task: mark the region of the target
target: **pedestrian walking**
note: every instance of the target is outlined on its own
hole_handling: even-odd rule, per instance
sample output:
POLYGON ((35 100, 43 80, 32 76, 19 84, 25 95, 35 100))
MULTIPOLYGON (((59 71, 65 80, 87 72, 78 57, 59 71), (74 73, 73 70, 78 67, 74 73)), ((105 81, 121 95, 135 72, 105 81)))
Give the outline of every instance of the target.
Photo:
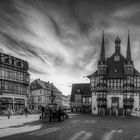
POLYGON ((25 107, 24 112, 25 113, 25 117, 28 117, 28 111, 27 107, 25 107))
POLYGON ((52 110, 53 109, 49 108, 49 120, 51 123, 52 119, 52 110))
POLYGON ((11 112, 9 108, 7 110, 7 116, 9 120, 10 118, 11 112))
POLYGON ((41 120, 43 120, 45 116, 45 107, 43 105, 41 108, 41 120))
POLYGON ((58 121, 60 122, 61 121, 61 117, 62 113, 61 107, 59 107, 58 110, 58 121))

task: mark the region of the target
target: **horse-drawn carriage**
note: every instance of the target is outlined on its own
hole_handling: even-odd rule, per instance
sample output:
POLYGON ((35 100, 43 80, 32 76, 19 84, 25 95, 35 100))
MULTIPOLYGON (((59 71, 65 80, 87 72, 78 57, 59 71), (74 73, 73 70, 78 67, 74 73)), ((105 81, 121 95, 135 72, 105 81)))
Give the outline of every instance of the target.
POLYGON ((43 105, 41 108, 41 113, 40 120, 46 120, 51 122, 52 121, 60 121, 66 119, 64 118, 69 118, 69 116, 66 112, 66 111, 63 107, 55 105, 56 104, 51 104, 53 105, 49 105, 45 107, 43 105))

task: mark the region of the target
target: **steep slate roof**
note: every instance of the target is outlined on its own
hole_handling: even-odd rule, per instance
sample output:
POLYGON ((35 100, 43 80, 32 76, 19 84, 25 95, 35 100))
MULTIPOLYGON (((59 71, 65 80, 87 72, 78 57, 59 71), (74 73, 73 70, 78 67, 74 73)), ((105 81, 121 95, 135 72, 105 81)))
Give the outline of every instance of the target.
MULTIPOLYGON (((121 39, 120 40, 119 35, 115 40, 115 51, 112 56, 111 55, 108 59, 107 57, 107 63, 106 61, 107 67, 107 73, 106 78, 125 78, 124 67, 125 64, 129 64, 127 63, 130 62, 130 64, 134 64, 133 63, 131 56, 130 40, 129 36, 129 32, 128 30, 128 34, 127 49, 126 58, 122 55, 120 50, 121 46, 120 47, 121 39), (119 61, 114 61, 114 56, 117 55, 121 58, 120 59, 119 61)), ((99 63, 102 59, 103 62, 105 56, 105 52, 103 51, 105 51, 104 40, 104 35, 103 33, 102 43, 100 55, 100 58, 99 63)), ((93 76, 98 76, 98 74, 97 69, 94 73, 86 77, 91 78, 93 76)), ((140 76, 140 74, 134 67, 134 76, 140 76)))
POLYGON ((33 82, 31 82, 30 86, 30 90, 42 89, 42 86, 36 81, 39 79, 34 80, 33 82), (35 86, 34 87, 34 85, 35 85, 35 86))
POLYGON ((127 61, 131 61, 131 51, 130 44, 129 31, 128 32, 128 37, 127 48, 126 59, 127 61))
POLYGON ((126 62, 126 60, 124 56, 120 54, 116 54, 120 56, 120 61, 114 61, 114 56, 116 55, 115 52, 112 56, 107 59, 107 78, 124 78, 125 74, 124 76, 124 66, 126 62))
POLYGON ((139 71, 134 68, 134 76, 140 76, 140 72, 137 72, 139 71))
POLYGON ((92 76, 97 76, 98 75, 98 71, 96 70, 95 72, 90 75, 86 76, 89 78, 92 76))
POLYGON ((46 82, 39 79, 34 80, 31 84, 32 86, 32 84, 36 84, 38 88, 39 89, 43 89, 41 88, 46 89, 52 90, 52 88, 53 88, 54 91, 62 93, 60 90, 53 85, 54 86, 52 87, 52 83, 46 82))
POLYGON ((102 40, 101 50, 100 57, 100 61, 104 62, 105 60, 105 48, 104 37, 104 33, 103 31, 102 40))
MULTIPOLYGON (((123 78, 125 77, 124 72, 124 66, 126 62, 126 58, 121 54, 119 55, 120 57, 120 61, 114 61, 115 52, 111 57, 107 58, 107 74, 106 78, 123 78), (114 71, 118 70, 117 71, 117 72, 114 71)), ((86 77, 90 78, 92 76, 98 76, 98 72, 97 69, 94 73, 86 77)), ((140 76, 140 72, 134 68, 134 76, 140 76)))
POLYGON ((74 101, 74 95, 79 93, 80 94, 83 96, 91 96, 90 85, 90 83, 80 83, 78 84, 73 84, 72 87, 71 96, 70 101, 74 101), (80 92, 77 92, 78 89, 80 89, 80 92))

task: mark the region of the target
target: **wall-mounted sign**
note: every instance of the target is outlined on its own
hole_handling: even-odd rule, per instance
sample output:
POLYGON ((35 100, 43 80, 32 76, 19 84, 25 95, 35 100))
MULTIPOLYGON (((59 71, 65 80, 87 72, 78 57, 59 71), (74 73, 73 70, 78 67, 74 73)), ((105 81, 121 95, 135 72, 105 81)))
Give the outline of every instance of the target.
POLYGON ((16 98, 14 101, 15 104, 25 104, 25 100, 24 99, 20 99, 16 98))

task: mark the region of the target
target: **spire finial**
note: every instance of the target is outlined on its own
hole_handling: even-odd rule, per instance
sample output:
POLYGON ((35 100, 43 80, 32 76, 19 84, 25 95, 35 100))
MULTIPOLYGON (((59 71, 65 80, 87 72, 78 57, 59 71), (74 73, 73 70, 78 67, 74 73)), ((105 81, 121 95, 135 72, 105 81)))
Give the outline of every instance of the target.
POLYGON ((119 36, 118 34, 115 40, 115 44, 118 46, 119 44, 120 46, 121 40, 119 36))
POLYGON ((128 36, 127 49, 126 59, 127 61, 131 61, 131 54, 130 43, 129 30, 128 31, 128 36))
POLYGON ((102 31, 102 41, 101 50, 100 57, 100 61, 104 62, 105 60, 105 50, 104 37, 104 31, 102 31))
POLYGON ((119 54, 120 52, 120 46, 121 40, 118 34, 115 40, 115 53, 119 54))

